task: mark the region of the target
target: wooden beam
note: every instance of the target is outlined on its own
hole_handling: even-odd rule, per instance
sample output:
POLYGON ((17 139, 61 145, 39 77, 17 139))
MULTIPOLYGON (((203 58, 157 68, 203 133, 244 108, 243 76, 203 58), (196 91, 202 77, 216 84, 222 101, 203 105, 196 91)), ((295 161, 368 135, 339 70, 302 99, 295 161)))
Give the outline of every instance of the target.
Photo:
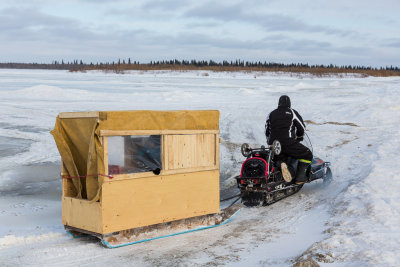
POLYGON ((166 161, 168 165, 166 169, 170 170, 177 169, 185 169, 199 167, 210 166, 214 166, 216 161, 215 154, 216 147, 215 140, 216 133, 204 133, 206 134, 187 135, 183 135, 179 134, 175 135, 166 135, 167 139, 166 149, 168 154, 167 156, 168 158, 166 161))
POLYGON ((220 148, 219 150, 220 144, 220 139, 218 134, 216 134, 215 137, 215 162, 216 168, 220 169, 220 158, 219 160, 220 154, 220 148))
POLYGON ((65 112, 61 113, 58 115, 60 119, 75 118, 86 118, 99 117, 99 112, 95 111, 90 111, 86 112, 65 112))
POLYGON ((61 169, 62 188, 62 196, 65 197, 74 197, 77 195, 76 190, 71 179, 67 179, 63 178, 62 177, 68 176, 68 173, 64 165, 63 160, 61 160, 61 169))
POLYGON ((215 166, 201 166, 203 167, 198 167, 182 169, 169 170, 161 171, 160 175, 170 175, 186 173, 190 173, 206 171, 216 170, 219 169, 215 166))
POLYGON ((161 156, 162 170, 168 170, 168 152, 169 154, 167 147, 167 135, 162 135, 161 142, 161 156))
POLYGON ((109 174, 108 165, 108 137, 102 137, 101 139, 103 140, 104 160, 104 171, 107 176, 109 174))
POLYGON ((171 170, 161 170, 160 174, 156 175, 152 172, 133 173, 127 174, 117 174, 113 175, 113 178, 105 177, 103 183, 117 181, 135 179, 147 178, 161 176, 167 176, 171 175, 189 173, 187 174, 198 172, 217 170, 219 169, 215 166, 206 166, 204 167, 200 167, 183 169, 171 170))
POLYGON ((62 224, 98 233, 102 233, 102 226, 103 222, 102 217, 102 211, 100 202, 91 202, 87 200, 74 198, 70 197, 62 197, 62 224))
POLYGON ((151 177, 156 176, 153 172, 141 172, 139 173, 118 174, 114 174, 113 177, 113 178, 108 177, 104 177, 104 179, 103 183, 107 182, 111 182, 115 181, 132 179, 141 178, 151 177))
MULTIPOLYGON (((219 178, 219 170, 164 176, 155 176, 143 179, 133 179, 115 182, 107 182, 102 185, 102 192, 103 196, 101 205, 103 226, 101 234, 105 234, 128 229, 140 227, 208 214, 216 213, 220 211, 219 178)), ((86 217, 92 214, 79 214, 86 220, 92 219, 86 217)))
POLYGON ((100 136, 116 136, 137 135, 167 135, 171 134, 178 135, 184 135, 205 134, 219 134, 219 130, 101 130, 100 132, 100 136))

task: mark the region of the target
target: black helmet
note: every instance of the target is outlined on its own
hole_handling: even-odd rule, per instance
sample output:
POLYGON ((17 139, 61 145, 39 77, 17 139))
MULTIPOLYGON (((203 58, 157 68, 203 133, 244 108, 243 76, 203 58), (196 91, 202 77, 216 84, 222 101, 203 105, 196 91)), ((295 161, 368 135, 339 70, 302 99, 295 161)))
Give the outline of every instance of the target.
POLYGON ((290 108, 291 106, 291 102, 289 96, 285 95, 283 95, 279 98, 278 107, 283 106, 281 107, 286 107, 290 108))

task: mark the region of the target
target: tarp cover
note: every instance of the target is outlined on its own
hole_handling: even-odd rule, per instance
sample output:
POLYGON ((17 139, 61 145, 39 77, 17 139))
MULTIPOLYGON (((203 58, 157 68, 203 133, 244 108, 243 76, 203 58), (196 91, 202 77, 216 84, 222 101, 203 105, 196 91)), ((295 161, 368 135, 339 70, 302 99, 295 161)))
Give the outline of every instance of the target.
POLYGON ((51 131, 62 159, 65 171, 65 175, 69 177, 88 176, 84 178, 72 178, 77 198, 88 199, 94 201, 99 200, 101 187, 104 177, 97 174, 104 174, 104 153, 102 145, 100 141, 100 130, 219 130, 219 111, 213 110, 210 111, 118 111, 62 113, 57 117, 54 129, 51 131))

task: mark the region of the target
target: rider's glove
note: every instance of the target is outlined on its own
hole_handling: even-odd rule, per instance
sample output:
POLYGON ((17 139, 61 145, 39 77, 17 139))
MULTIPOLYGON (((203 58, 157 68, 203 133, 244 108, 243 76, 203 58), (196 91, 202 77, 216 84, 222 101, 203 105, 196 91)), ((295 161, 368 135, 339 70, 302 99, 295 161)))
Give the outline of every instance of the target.
POLYGON ((303 136, 298 136, 297 135, 296 140, 300 142, 301 140, 302 142, 304 138, 303 137, 303 136))

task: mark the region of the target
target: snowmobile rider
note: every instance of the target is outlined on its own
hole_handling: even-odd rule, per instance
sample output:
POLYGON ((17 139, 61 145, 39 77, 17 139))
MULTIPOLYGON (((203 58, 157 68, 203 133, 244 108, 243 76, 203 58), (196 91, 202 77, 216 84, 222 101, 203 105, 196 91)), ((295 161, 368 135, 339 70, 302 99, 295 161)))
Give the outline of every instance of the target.
MULTIPOLYGON (((305 129, 305 125, 302 118, 298 112, 291 108, 291 103, 290 98, 286 95, 282 95, 279 99, 278 108, 272 111, 267 118, 265 128, 265 134, 267 138, 268 145, 272 145, 273 141, 277 140, 281 143, 282 153, 295 159, 299 159, 295 179, 296 184, 303 184, 307 179, 306 174, 307 168, 311 163, 313 156, 311 151, 307 147, 300 143, 303 139, 305 129)), ((286 163, 282 162, 281 165, 282 174, 286 182, 292 182, 292 176, 289 171, 286 163)))

